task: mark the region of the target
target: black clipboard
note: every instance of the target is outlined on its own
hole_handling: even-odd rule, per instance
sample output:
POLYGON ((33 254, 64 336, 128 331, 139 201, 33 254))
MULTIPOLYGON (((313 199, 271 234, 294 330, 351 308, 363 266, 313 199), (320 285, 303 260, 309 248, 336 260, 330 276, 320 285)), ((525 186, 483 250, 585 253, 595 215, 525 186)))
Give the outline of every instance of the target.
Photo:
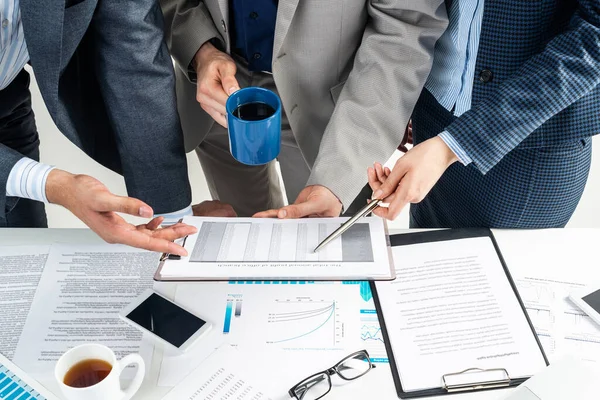
MULTIPOLYGON (((496 368, 492 370, 484 370, 473 368, 462 371, 449 371, 441 377, 442 383, 446 384, 447 378, 477 372, 489 372, 494 371, 501 372, 505 375, 503 379, 497 379, 489 381, 474 381, 467 384, 440 386, 442 387, 419 391, 407 392, 403 389, 385 322, 383 313, 376 287, 376 282, 370 282, 371 288, 384 341, 398 397, 402 399, 407 398, 413 398, 489 390, 518 386, 528 378, 520 378, 512 379, 506 370, 502 368, 496 368)), ((519 303, 546 364, 549 366, 549 362, 522 300, 491 230, 487 228, 470 228, 466 229, 451 229, 392 235, 390 237, 391 247, 472 238, 485 237, 490 238, 509 282, 519 303)))

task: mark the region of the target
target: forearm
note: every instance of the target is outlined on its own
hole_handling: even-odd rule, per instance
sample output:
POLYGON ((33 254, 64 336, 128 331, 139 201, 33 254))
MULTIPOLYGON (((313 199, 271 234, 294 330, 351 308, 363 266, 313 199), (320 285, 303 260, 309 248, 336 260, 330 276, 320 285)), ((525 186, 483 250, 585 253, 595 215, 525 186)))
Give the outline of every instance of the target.
POLYGON ((451 124, 446 129, 465 151, 482 173, 486 173, 508 153, 545 122, 596 88, 600 83, 600 9, 596 8, 598 1, 581 1, 579 11, 575 14, 570 29, 555 37, 542 52, 529 59, 512 77, 504 82, 471 110, 462 115, 451 124))
POLYGON ((447 26, 447 18, 443 0, 415 0, 402 2, 389 0, 378 2, 370 2, 369 9, 370 16, 361 45, 356 55, 353 68, 339 98, 322 140, 318 156, 308 183, 326 186, 339 197, 346 209, 364 185, 367 167, 377 160, 385 161, 391 156, 401 141, 402 135, 431 68, 435 43, 447 26))

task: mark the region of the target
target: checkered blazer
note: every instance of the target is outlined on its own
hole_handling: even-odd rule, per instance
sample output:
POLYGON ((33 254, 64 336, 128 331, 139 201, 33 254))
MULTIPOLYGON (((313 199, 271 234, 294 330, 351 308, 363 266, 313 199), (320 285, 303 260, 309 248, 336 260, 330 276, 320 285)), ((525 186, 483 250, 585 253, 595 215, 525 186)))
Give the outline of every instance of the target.
POLYGON ((600 0, 485 0, 484 11, 473 92, 472 109, 459 117, 446 128, 472 159, 475 165, 482 173, 486 173, 514 148, 530 148, 554 145, 587 137, 600 133, 600 0))

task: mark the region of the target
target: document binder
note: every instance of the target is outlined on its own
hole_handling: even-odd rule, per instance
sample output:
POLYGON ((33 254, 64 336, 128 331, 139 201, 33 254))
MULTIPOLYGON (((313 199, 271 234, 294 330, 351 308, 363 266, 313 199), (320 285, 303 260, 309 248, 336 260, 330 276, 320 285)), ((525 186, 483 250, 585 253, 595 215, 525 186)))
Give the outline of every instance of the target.
MULTIPOLYGON (((402 354, 394 354, 391 344, 391 339, 385 321, 381 303, 377 291, 376 282, 370 282, 371 288, 384 341, 389 360, 398 397, 402 399, 407 398, 414 398, 488 390, 518 386, 529 378, 512 378, 507 370, 500 365, 496 368, 488 369, 480 369, 475 366, 462 371, 450 371, 439 378, 441 387, 408 392, 403 389, 396 361, 396 357, 402 358, 402 354)), ((549 363, 535 330, 500 251, 492 232, 486 228, 474 228, 470 229, 451 229, 402 234, 390 236, 391 247, 415 244, 483 237, 489 237, 492 242, 505 273, 528 323, 546 365, 549 363)))

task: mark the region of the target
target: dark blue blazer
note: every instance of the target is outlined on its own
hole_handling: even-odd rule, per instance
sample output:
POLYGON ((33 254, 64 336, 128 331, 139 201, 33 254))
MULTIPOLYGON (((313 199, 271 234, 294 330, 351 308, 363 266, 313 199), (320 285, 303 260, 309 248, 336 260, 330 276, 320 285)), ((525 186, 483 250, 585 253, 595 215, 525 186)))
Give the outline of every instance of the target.
POLYGON ((483 173, 487 172, 515 147, 541 147, 592 136, 600 132, 600 0, 485 0, 484 11, 473 92, 472 108, 449 125, 447 129, 472 158, 475 166, 483 173))
MULTIPOLYGON (((156 0, 123 1, 119 0, 21 0, 20 4, 26 41, 33 69, 42 95, 52 118, 63 134, 95 160, 124 176, 128 194, 147 202, 158 213, 172 212, 185 208, 192 202, 181 129, 176 107, 174 73, 170 56, 164 40, 162 13, 156 0)), ((0 146, 0 187, 4 188, 9 171, 21 155, 5 146, 0 146)), ((3 188, 0 192, 0 218, 9 206, 3 188)))

